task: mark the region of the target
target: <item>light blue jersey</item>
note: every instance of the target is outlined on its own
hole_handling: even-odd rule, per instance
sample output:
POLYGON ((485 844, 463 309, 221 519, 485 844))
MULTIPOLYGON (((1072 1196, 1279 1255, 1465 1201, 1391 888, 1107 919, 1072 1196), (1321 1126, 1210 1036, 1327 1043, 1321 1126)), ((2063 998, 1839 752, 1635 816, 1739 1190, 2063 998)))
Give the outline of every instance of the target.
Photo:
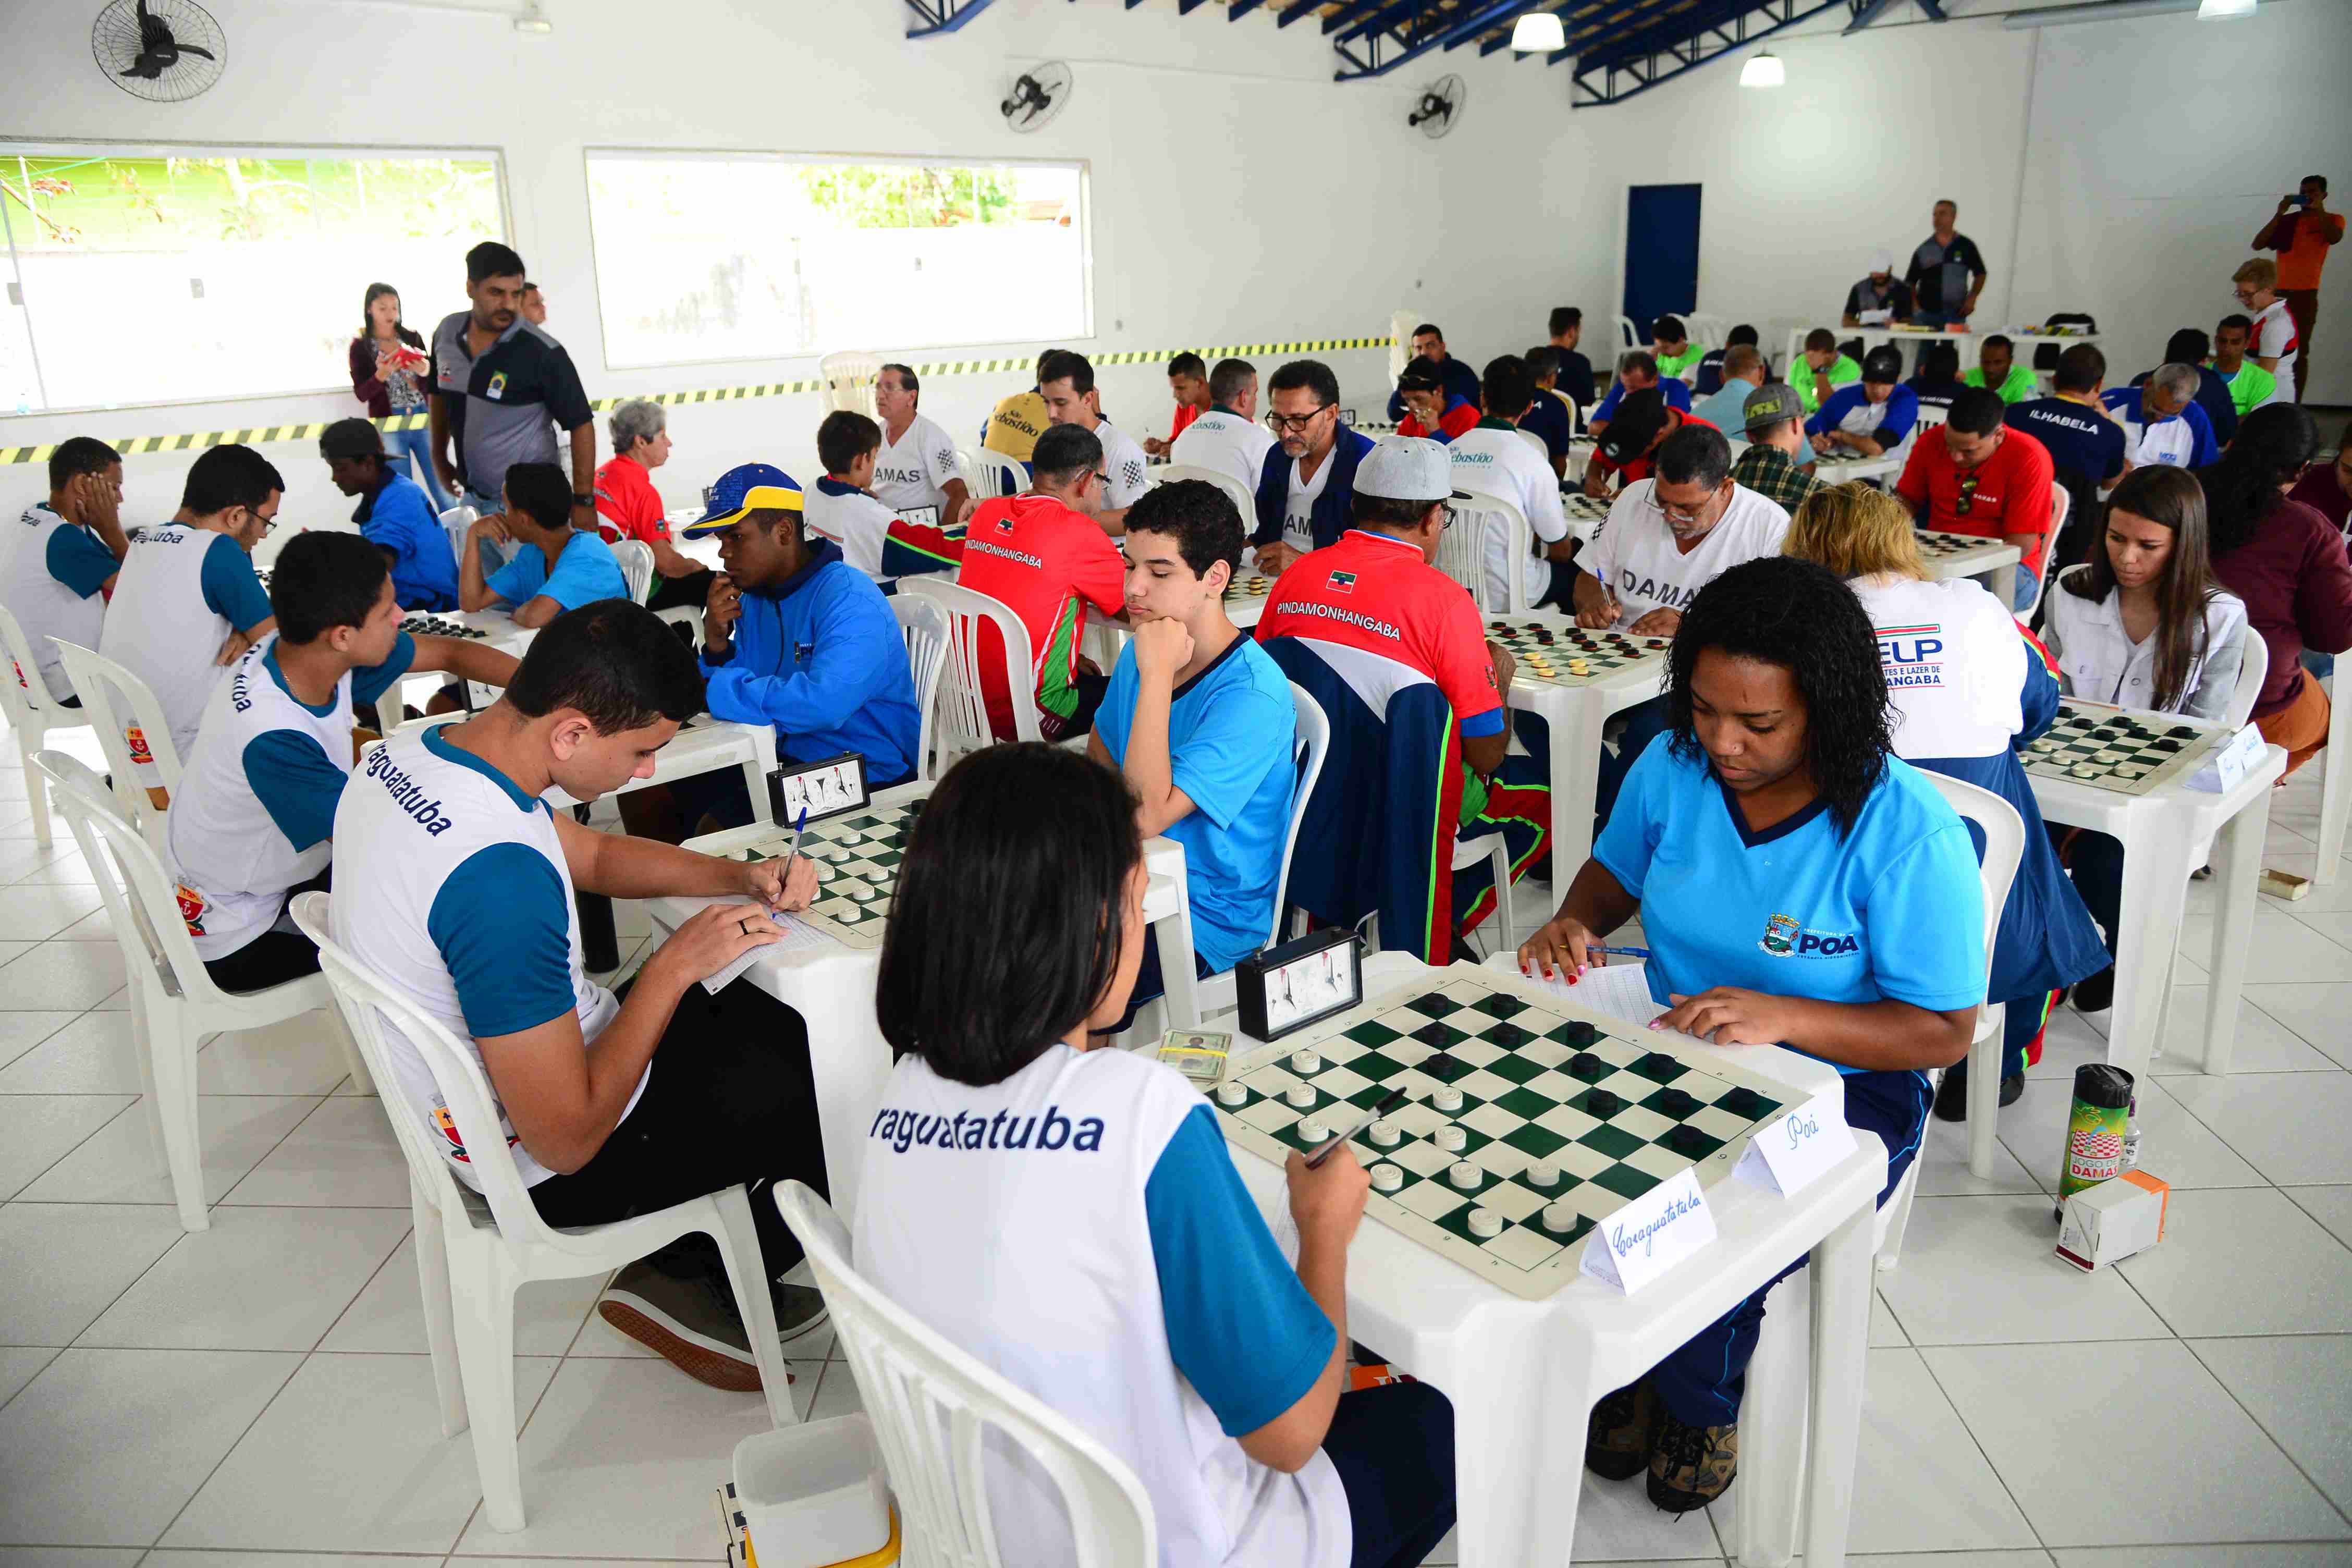
POLYGON ((575 531, 562 550, 552 572, 548 569, 543 552, 535 546, 524 546, 508 563, 487 580, 487 587, 513 610, 537 595, 550 596, 566 612, 604 598, 630 597, 626 582, 611 547, 594 533, 575 531))

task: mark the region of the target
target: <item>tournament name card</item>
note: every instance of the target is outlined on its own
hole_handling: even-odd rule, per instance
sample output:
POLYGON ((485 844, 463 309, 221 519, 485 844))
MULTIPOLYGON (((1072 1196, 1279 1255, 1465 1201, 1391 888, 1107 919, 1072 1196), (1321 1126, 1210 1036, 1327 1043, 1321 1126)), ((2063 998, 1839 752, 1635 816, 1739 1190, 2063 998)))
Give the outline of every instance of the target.
POLYGON ((1851 1153, 1856 1146, 1851 1128, 1840 1111, 1817 1099, 1794 1109, 1776 1123, 1759 1129, 1734 1172, 1735 1176, 1766 1191, 1787 1196, 1794 1195, 1851 1153))
POLYGON ((1693 1166, 1686 1166, 1676 1175, 1624 1205, 1594 1229, 1580 1260, 1581 1271, 1623 1290, 1629 1296, 1716 1239, 1717 1231, 1693 1166))
POLYGON ((2189 788, 2210 794, 2226 794, 2242 781, 2246 772, 2261 759, 2266 744, 2257 727, 2250 723, 2242 728, 2187 781, 2189 788))

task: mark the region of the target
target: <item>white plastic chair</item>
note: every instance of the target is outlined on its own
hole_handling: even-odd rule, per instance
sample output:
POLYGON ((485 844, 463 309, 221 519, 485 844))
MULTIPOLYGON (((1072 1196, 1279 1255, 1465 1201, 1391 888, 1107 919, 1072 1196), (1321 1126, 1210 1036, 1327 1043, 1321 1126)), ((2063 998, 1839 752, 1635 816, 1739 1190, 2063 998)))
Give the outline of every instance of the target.
MULTIPOLYGON (((1810 1356, 1809 1272, 1801 1269, 1772 1289, 1748 1370, 1740 1423, 1742 1432, 1738 1560, 1745 1568, 1787 1563, 1793 1559, 1801 1513, 1810 1356), (1786 1445, 1763 1441, 1765 1434, 1792 1434, 1786 1445)), ((1996 794, 1929 771, 1925 776, 1962 817, 1977 824, 1986 837, 1980 868, 1988 973, 1999 919, 2022 853, 2024 827, 2018 812, 1996 794)), ((1998 1108, 2003 1008, 1981 1005, 1977 1033, 1969 1055, 1969 1127, 1972 1168, 1979 1141, 1987 1150, 1979 1175, 1990 1175, 1990 1147, 1998 1108)), ((1917 1180, 1920 1160, 1916 1156, 1895 1190, 1876 1212, 1873 1240, 1881 1272, 1895 1267, 1917 1180)))
POLYGON ((487 1517, 498 1531, 519 1531, 525 1523, 518 1464, 513 1368, 514 1295, 525 1282, 598 1275, 645 1257, 686 1234, 707 1233, 719 1245, 761 1375, 773 1426, 797 1423, 747 1191, 740 1185, 610 1225, 558 1229, 540 1218, 502 1134, 494 1097, 478 1064, 457 1041, 331 939, 329 895, 314 892, 299 896, 291 906, 297 924, 319 946, 326 986, 378 1083, 400 1082, 381 1026, 387 1016, 424 1059, 483 1191, 478 1194, 459 1181, 439 1145, 396 1089, 383 1103, 409 1167, 418 1274, 445 1436, 469 1425, 487 1517))
POLYGON ((920 715, 916 778, 917 782, 934 783, 940 774, 932 759, 938 691, 950 645, 952 620, 945 606, 936 599, 907 593, 902 591, 890 596, 891 605, 903 635, 920 715))
POLYGON ((99 742, 111 776, 112 792, 125 818, 137 826, 160 859, 165 853, 166 814, 155 808, 141 778, 127 731, 134 723, 149 753, 158 783, 169 797, 177 795, 183 770, 162 704, 144 681, 119 663, 64 638, 53 638, 99 742))
POLYGON ((2330 695, 2331 715, 2328 737, 2321 754, 2322 800, 2315 881, 2322 886, 2334 882, 2338 877, 2348 817, 2352 819, 2352 705, 2338 699, 2332 676, 2321 683, 2330 695))
POLYGON ((636 539, 624 539, 614 543, 611 548, 623 574, 631 600, 641 605, 646 603, 651 593, 655 572, 655 558, 650 546, 636 539))
POLYGON ((2033 595, 2026 605, 2014 610, 2015 617, 2021 625, 2029 625, 2049 587, 2056 552, 2056 543, 2071 512, 2071 493, 2062 486, 2053 484, 2052 488, 2052 521, 2043 552, 2042 572, 2037 577, 2033 595))
POLYGON ((438 513, 438 522, 450 546, 453 563, 458 567, 462 576, 462 563, 467 544, 467 531, 481 514, 472 505, 461 503, 438 513))
POLYGON ((1516 503, 1492 494, 1470 490, 1468 500, 1455 503, 1455 523, 1441 532, 1437 566, 1470 591, 1483 612, 1489 615, 1521 613, 1527 610, 1525 563, 1531 559, 1531 532, 1524 512, 1516 503), (1489 551, 1485 542, 1490 530, 1506 531, 1506 555, 1510 567, 1505 575, 1503 601, 1496 604, 1489 574, 1489 551))
POLYGON ((786 1181, 775 1189, 777 1207, 807 1254, 875 1429, 899 1510, 903 1561, 969 1568, 1005 1568, 989 1514, 986 1455, 992 1435, 1016 1447, 1051 1480, 1072 1526, 1076 1568, 1129 1568, 1158 1563, 1155 1520, 1149 1495, 1133 1471, 1066 1417, 914 1317, 853 1267, 849 1235, 834 1208, 804 1184, 786 1181))
POLYGON ((935 574, 901 580, 898 596, 919 595, 940 604, 951 623, 940 685, 935 737, 940 757, 939 771, 943 773, 953 759, 994 743, 996 739, 988 714, 982 674, 984 656, 979 628, 983 620, 995 623, 1003 640, 1006 674, 1018 740, 1032 741, 1043 739, 1034 698, 1035 665, 1026 627, 1013 610, 993 598, 957 584, 935 580, 935 574))
MULTIPOLYGON (((1289 687, 1297 717, 1297 738, 1294 748, 1297 789, 1277 879, 1272 921, 1266 940, 1269 945, 1283 940, 1288 877, 1308 803, 1318 784, 1329 744, 1330 730, 1328 718, 1306 689, 1292 682, 1289 687)), ((1238 1007, 1236 983, 1231 970, 1199 980, 1196 992, 1202 1018, 1238 1007)))
MULTIPOLYGON (((12 668, 0 676, 0 711, 17 738, 19 759, 29 767, 30 759, 44 747, 50 730, 92 726, 84 710, 60 707, 49 694, 30 642, 11 612, 0 605, 0 657, 5 657, 12 668)), ((27 800, 36 840, 45 847, 53 841, 46 787, 37 773, 27 773, 27 800)))
POLYGON ((1158 485, 1187 480, 1197 480, 1213 484, 1233 500, 1242 518, 1245 534, 1255 530, 1255 497, 1232 474, 1195 465, 1168 464, 1150 469, 1150 476, 1158 485))
POLYGON ((983 447, 974 455, 979 467, 982 500, 1018 495, 1029 486, 1029 476, 1019 460, 983 447))
POLYGON ((1633 319, 1626 315, 1619 314, 1614 318, 1620 342, 1620 352, 1630 352, 1641 346, 1638 328, 1633 319))
MULTIPOLYGON (((54 751, 43 751, 30 763, 52 786, 98 889, 127 963, 129 993, 143 1089, 157 1127, 183 1229, 201 1232, 210 1226, 203 1188, 195 1082, 197 1051, 205 1039, 219 1032, 263 1027, 329 1005, 327 982, 318 973, 251 993, 226 993, 215 984, 195 952, 175 896, 175 882, 141 833, 116 811, 100 781, 79 761, 54 751)), ((356 1082, 364 1087, 375 1081, 347 1039, 344 1047, 356 1082)))
POLYGON ((820 376, 825 383, 830 408, 861 413, 871 418, 877 417, 874 391, 882 363, 877 354, 860 351, 845 351, 824 355, 819 363, 820 376))

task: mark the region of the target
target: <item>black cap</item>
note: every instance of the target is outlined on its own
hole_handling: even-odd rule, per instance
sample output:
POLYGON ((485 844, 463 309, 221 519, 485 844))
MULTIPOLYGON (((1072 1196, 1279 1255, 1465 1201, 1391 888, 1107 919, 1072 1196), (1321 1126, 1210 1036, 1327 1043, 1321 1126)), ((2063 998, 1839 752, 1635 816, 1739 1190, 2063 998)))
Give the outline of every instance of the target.
POLYGON ((321 435, 320 444, 320 457, 331 459, 384 456, 384 449, 381 434, 369 419, 354 416, 339 420, 328 426, 321 435))

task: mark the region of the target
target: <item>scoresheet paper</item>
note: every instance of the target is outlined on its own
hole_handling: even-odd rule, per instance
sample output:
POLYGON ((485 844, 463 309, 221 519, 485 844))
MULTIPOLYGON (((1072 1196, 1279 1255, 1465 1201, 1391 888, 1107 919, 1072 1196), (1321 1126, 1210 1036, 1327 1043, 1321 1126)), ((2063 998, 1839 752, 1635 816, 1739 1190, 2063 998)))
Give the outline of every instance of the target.
POLYGON ((1646 984, 1645 964, 1638 962, 1590 967, 1571 986, 1564 978, 1547 981, 1538 976, 1535 982, 1549 991, 1628 1024, 1644 1026, 1668 1010, 1653 1001, 1646 984))
MULTIPOLYGON (((700 984, 714 996, 746 972, 762 953, 781 950, 821 949, 840 946, 830 935, 786 912, 769 915, 783 933, 780 941, 749 950, 721 970, 705 978, 700 984)), ((738 897, 710 900, 714 904, 757 908, 754 900, 738 897)))

